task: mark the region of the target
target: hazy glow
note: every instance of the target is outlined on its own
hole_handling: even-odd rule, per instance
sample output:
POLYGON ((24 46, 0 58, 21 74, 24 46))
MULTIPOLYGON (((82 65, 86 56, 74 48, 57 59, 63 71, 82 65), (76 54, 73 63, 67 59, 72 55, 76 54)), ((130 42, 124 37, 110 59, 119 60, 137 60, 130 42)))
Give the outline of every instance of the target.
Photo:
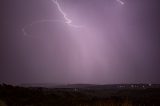
MULTIPOLYGON (((68 17, 67 13, 64 11, 58 1, 59 0, 51 0, 56 6, 58 10, 62 15, 65 21, 65 23, 70 26, 73 27, 70 31, 71 34, 65 36, 71 37, 74 41, 75 42, 74 44, 75 46, 72 51, 68 51, 69 53, 68 66, 71 68, 70 73, 75 77, 75 81, 78 81, 87 82, 94 79, 94 78, 93 74, 95 70, 98 70, 94 67, 99 67, 98 71, 99 70, 104 69, 102 68, 108 69, 107 65, 107 61, 105 58, 106 53, 105 55, 103 48, 101 48, 105 42, 103 39, 102 34, 99 33, 99 28, 96 28, 96 29, 90 25, 89 26, 88 28, 82 28, 82 26, 78 25, 74 25, 72 19, 68 17), (81 28, 78 30, 76 30, 76 28, 81 28)), ((34 25, 42 23, 51 22, 55 23, 56 22, 64 22, 64 21, 60 20, 51 20, 45 19, 47 20, 41 20, 35 21, 30 24, 25 26, 22 30, 25 36, 28 33, 24 30, 26 29, 33 26, 34 25)), ((121 5, 125 4, 120 0, 117 0, 117 2, 121 3, 121 5)), ((107 70, 103 70, 102 72, 105 71, 107 70)))
POLYGON ((37 82, 44 83, 48 82, 53 83, 105 83, 151 83, 160 81, 159 61, 160 57, 159 42, 159 22, 160 6, 158 5, 160 1, 154 0, 153 1, 149 0, 13 0, 2 0, 2 6, 0 11, 2 12, 2 29, 1 33, 2 40, 1 50, 2 63, 0 67, 0 81, 5 82, 17 82, 15 83, 27 82, 32 83, 37 82))
POLYGON ((47 23, 48 22, 49 23, 62 22, 61 20, 55 20, 43 19, 45 20, 41 20, 35 21, 29 24, 25 25, 22 29, 23 35, 25 36, 29 34, 27 32, 26 29, 31 27, 37 24, 43 23, 47 23))

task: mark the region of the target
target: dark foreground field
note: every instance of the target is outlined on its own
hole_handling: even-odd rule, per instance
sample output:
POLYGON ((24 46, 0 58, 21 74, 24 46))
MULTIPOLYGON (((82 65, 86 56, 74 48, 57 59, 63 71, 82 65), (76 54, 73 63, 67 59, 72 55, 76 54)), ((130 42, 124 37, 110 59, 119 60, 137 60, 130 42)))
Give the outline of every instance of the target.
POLYGON ((160 106, 160 88, 145 87, 145 86, 141 87, 137 87, 137 86, 130 88, 127 86, 123 86, 117 85, 121 87, 120 88, 113 86, 93 86, 85 87, 87 86, 79 87, 69 87, 57 88, 27 87, 20 87, 3 84, 4 85, 0 85, 0 106, 160 106))

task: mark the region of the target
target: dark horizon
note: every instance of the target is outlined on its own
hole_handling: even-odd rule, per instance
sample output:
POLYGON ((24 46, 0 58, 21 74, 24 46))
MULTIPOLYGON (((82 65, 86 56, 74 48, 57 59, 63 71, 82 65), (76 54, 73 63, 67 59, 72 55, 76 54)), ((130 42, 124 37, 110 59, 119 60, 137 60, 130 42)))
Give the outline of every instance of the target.
POLYGON ((0 75, 0 83, 15 84, 32 83, 75 84, 79 83, 94 84, 121 84, 125 83, 131 84, 133 83, 160 84, 160 40, 160 0, 82 0, 57 0, 57 2, 53 0, 1 0, 0 3, 0 75))

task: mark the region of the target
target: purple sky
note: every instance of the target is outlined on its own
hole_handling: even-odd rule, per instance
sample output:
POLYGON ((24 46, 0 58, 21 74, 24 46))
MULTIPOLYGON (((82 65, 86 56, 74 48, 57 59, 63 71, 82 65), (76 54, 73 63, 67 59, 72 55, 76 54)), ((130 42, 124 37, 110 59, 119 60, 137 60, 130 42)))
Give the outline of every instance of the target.
POLYGON ((50 0, 1 0, 0 3, 0 67, 0 83, 2 82, 14 84, 27 83, 93 83, 97 84, 128 83, 160 83, 160 40, 160 0, 79 0, 58 0, 57 4, 50 0))

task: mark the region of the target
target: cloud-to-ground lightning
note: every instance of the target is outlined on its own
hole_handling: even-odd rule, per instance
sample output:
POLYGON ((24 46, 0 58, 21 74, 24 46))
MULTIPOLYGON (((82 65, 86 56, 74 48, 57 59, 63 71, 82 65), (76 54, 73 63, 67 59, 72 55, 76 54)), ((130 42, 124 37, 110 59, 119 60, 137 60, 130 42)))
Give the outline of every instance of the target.
POLYGON ((115 0, 118 2, 122 5, 126 4, 121 0, 115 0))

